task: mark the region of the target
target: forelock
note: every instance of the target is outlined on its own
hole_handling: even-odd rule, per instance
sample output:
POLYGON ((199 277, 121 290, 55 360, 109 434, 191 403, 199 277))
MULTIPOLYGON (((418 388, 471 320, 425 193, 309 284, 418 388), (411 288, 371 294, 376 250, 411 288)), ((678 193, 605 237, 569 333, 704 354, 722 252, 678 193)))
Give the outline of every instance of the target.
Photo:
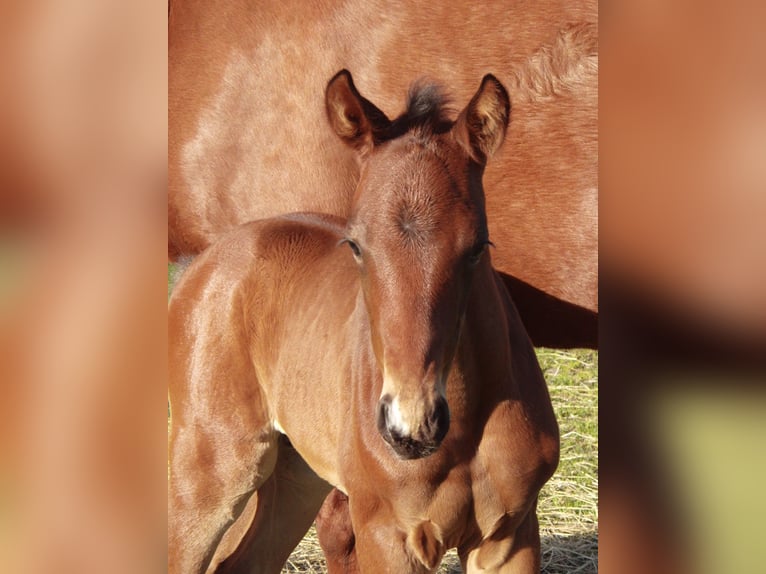
POLYGON ((437 128, 444 124, 451 124, 449 117, 449 99, 441 86, 435 83, 424 80, 419 80, 412 85, 408 93, 406 115, 412 127, 419 126, 427 126, 437 128))
POLYGON ((438 84, 428 80, 422 79, 413 83, 409 89, 406 104, 406 111, 392 122, 383 139, 394 139, 408 132, 417 131, 425 135, 438 134, 448 131, 454 123, 451 118, 453 111, 450 107, 450 99, 442 87, 438 84))

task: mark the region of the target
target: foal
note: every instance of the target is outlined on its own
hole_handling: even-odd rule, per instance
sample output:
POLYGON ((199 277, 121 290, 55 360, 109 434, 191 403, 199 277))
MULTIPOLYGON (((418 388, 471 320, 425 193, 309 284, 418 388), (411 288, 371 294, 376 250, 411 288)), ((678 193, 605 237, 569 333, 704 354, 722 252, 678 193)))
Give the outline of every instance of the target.
POLYGON ((406 114, 393 121, 357 92, 349 73, 343 70, 330 81, 325 94, 330 127, 356 152, 362 169, 350 219, 300 214, 249 223, 224 236, 193 263, 176 288, 169 307, 171 429, 169 507, 169 572, 277 572, 307 529, 332 485, 348 494, 360 572, 431 572, 448 548, 457 547, 465 571, 530 573, 539 571, 539 536, 535 509, 538 491, 558 462, 558 432, 547 390, 532 348, 502 282, 491 266, 482 179, 485 163, 503 142, 511 108, 505 88, 490 74, 455 121, 450 120, 439 90, 430 84, 412 89, 406 114))

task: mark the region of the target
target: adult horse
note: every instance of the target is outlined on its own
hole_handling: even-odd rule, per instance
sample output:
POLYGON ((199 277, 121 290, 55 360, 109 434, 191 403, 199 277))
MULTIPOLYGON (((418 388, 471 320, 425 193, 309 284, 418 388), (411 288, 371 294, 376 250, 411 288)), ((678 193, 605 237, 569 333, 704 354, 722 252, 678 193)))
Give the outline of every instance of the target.
POLYGON ((489 228, 496 246, 492 260, 503 276, 534 344, 561 347, 597 345, 597 4, 595 0, 473 3, 469 2, 422 3, 373 0, 320 0, 294 3, 233 0, 222 5, 201 0, 172 0, 169 6, 169 166, 168 233, 170 255, 197 254, 222 233, 246 221, 302 210, 348 216, 359 173, 358 161, 325 126, 321 98, 327 79, 340 68, 351 69, 362 92, 373 95, 381 110, 391 117, 400 112, 400 97, 413 79, 426 75, 451 86, 456 97, 465 102, 473 93, 475 79, 492 70, 509 89, 515 116, 510 128, 515 149, 502 150, 485 175, 489 228))
POLYGON ((249 223, 223 237, 193 262, 174 292, 169 311, 172 424, 169 502, 169 571, 189 573, 208 570, 276 572, 310 525, 331 484, 349 494, 358 565, 365 572, 434 572, 447 548, 457 547, 466 571, 539 572, 539 536, 535 509, 538 491, 554 470, 558 459, 558 431, 547 390, 530 341, 503 284, 491 264, 482 177, 486 161, 503 143, 510 110, 509 96, 499 81, 489 74, 455 122, 447 116, 439 89, 423 84, 411 91, 407 112, 392 122, 357 91, 347 71, 332 78, 326 93, 326 109, 333 130, 359 157, 361 174, 348 222, 332 216, 300 214, 249 223), (225 534, 247 506, 256 509, 243 543, 225 534))

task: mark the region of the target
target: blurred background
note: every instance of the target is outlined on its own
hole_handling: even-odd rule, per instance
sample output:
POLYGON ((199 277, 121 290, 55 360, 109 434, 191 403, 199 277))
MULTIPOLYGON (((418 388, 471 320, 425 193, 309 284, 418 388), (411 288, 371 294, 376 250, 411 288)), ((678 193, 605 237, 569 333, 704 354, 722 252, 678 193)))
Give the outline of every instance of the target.
MULTIPOLYGON (((165 568, 167 213, 167 6, 159 2, 98 0, 8 1, 0 3, 0 434, 0 570, 10 572, 151 572, 165 568)), ((599 555, 601 572, 765 572, 766 554, 762 540, 766 475, 766 399, 763 388, 766 357, 766 37, 762 32, 766 8, 754 2, 647 0, 600 5, 600 168, 599 555)))
POLYGON ((603 572, 763 572, 766 556, 756 534, 766 506, 761 487, 765 469, 766 405, 763 386, 766 361, 766 106, 766 39, 756 28, 765 7, 751 2, 636 2, 600 4, 601 59, 599 81, 600 164, 599 239, 600 309, 599 327, 600 357, 599 418, 600 452, 600 566, 603 572))
POLYGON ((167 6, 160 2, 66 1, 1 2, 0 8, 0 365, 0 572, 150 572, 165 569, 166 347, 166 292, 167 6))

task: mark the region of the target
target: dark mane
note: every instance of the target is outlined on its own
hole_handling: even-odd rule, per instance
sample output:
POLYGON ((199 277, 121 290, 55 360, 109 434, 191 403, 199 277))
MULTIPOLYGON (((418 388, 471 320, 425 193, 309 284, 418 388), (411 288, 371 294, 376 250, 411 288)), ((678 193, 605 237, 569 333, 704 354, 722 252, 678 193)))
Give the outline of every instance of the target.
POLYGON ((384 140, 393 139, 413 130, 420 131, 423 135, 444 133, 450 129, 454 123, 451 118, 455 112, 450 108, 451 101, 442 87, 438 84, 428 80, 422 79, 413 83, 408 92, 405 112, 394 120, 385 132, 384 140))

